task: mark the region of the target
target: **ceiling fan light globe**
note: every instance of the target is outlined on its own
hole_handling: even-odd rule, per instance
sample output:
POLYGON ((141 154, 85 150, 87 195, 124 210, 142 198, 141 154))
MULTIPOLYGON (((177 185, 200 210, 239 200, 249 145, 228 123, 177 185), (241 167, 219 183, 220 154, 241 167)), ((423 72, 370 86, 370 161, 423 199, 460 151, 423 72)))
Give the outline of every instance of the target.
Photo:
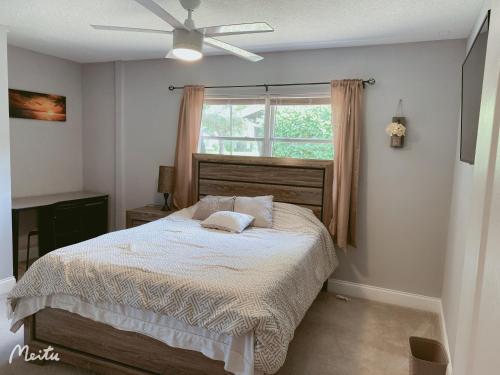
POLYGON ((172 52, 175 57, 181 60, 188 61, 195 61, 200 60, 203 56, 201 52, 193 49, 187 48, 174 48, 172 52))
POLYGON ((199 32, 195 31, 189 31, 181 29, 175 29, 173 33, 173 49, 172 54, 177 58, 186 61, 195 61, 201 59, 202 55, 203 36, 199 32))

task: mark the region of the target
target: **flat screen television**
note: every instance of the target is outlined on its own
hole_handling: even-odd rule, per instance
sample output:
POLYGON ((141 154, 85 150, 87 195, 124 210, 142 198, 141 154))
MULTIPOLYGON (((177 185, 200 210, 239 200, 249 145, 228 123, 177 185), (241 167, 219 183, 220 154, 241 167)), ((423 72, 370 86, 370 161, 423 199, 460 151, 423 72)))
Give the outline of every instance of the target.
POLYGON ((487 46, 490 15, 489 11, 472 45, 462 66, 462 92, 461 115, 461 131, 460 154, 460 160, 474 165, 480 112, 484 70, 487 46))

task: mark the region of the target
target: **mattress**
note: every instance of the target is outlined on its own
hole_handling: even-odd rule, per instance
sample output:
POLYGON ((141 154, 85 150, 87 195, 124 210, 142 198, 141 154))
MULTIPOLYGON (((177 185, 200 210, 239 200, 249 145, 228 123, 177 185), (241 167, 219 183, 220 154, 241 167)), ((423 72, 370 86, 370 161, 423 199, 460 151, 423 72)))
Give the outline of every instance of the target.
MULTIPOLYGON (((267 373, 275 373, 283 363, 295 330, 320 290, 323 283, 336 267, 337 260, 329 233, 310 210, 289 204, 275 203, 273 213, 273 229, 252 228, 236 234, 202 228, 199 221, 191 220, 193 208, 184 210, 168 217, 133 229, 115 232, 52 252, 35 262, 9 295, 8 299, 14 318, 19 305, 27 297, 45 297, 61 294, 76 297, 91 304, 102 303, 121 305, 170 317, 191 326, 205 329, 211 332, 232 337, 243 337, 252 333, 254 340, 254 369, 267 373)), ((22 322, 13 320, 13 330, 22 322)))

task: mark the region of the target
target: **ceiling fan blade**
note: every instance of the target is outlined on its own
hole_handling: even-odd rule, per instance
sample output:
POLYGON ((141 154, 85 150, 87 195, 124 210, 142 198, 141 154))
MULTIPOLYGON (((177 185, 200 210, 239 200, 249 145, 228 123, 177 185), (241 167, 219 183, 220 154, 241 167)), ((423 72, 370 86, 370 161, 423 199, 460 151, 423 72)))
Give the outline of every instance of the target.
POLYGON ((154 0, 134 0, 138 3, 144 7, 149 10, 164 21, 166 22, 174 28, 188 29, 187 27, 155 2, 154 0))
POLYGON ((89 25, 92 27, 97 30, 116 31, 138 32, 143 33, 151 33, 168 34, 172 34, 172 31, 153 29, 134 28, 130 27, 111 26, 101 25, 89 25))
POLYGON ((274 30, 270 25, 265 22, 257 22, 253 23, 247 23, 227 25, 223 25, 207 27, 199 28, 196 30, 207 36, 219 36, 232 35, 245 34, 258 33, 273 32, 274 30))
POLYGON ((255 62, 259 61, 263 59, 263 57, 242 49, 238 47, 232 45, 210 37, 205 37, 204 42, 209 45, 223 50, 229 53, 242 58, 250 61, 255 62))

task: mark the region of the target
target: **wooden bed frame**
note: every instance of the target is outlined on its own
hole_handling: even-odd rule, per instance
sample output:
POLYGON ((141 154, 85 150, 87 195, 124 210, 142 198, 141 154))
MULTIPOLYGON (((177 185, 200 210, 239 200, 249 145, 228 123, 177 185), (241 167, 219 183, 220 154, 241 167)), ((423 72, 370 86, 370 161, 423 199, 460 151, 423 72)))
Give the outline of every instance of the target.
MULTIPOLYGON (((144 335, 120 330, 60 309, 46 308, 24 320, 25 334, 25 344, 29 345, 31 352, 37 353, 51 345, 59 355, 60 361, 103 374, 116 375, 120 374, 133 375, 157 374, 194 375, 226 375, 223 362, 209 359, 199 352, 175 348, 144 335)), ((330 216, 333 161, 328 161, 194 154, 193 159, 193 202, 205 195, 238 195, 243 196, 274 195, 275 201, 292 203, 310 208, 326 224, 330 216)))

